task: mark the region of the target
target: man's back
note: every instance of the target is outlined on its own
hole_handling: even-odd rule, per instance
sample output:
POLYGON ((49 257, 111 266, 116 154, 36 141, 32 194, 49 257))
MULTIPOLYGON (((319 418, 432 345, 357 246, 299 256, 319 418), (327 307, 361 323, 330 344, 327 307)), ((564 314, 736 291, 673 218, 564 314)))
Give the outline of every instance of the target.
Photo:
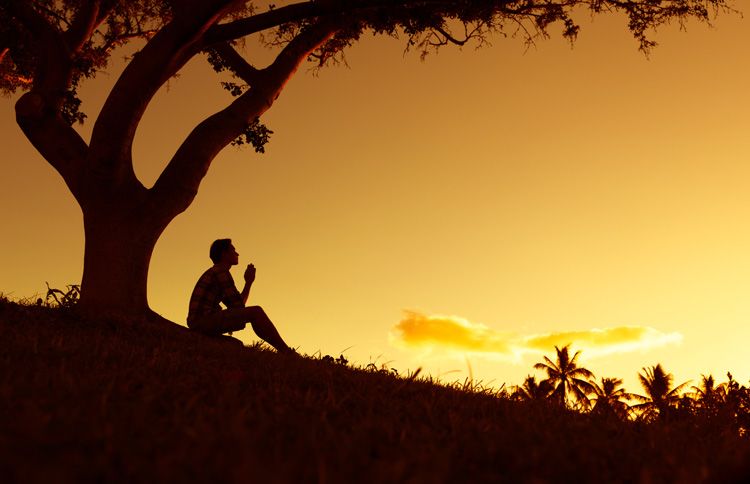
POLYGON ((199 278, 191 295, 187 320, 188 326, 197 317, 221 311, 220 303, 224 303, 227 308, 232 308, 245 307, 242 298, 235 286, 234 281, 229 271, 215 265, 205 271, 199 278))

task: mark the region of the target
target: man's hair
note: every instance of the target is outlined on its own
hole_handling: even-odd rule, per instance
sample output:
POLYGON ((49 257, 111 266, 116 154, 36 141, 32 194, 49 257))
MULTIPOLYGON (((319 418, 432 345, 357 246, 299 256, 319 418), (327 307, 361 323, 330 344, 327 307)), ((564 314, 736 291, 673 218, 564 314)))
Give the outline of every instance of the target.
POLYGON ((230 248, 231 244, 231 239, 219 239, 214 241, 211 245, 209 253, 210 259, 215 263, 221 262, 220 261, 223 253, 230 248))

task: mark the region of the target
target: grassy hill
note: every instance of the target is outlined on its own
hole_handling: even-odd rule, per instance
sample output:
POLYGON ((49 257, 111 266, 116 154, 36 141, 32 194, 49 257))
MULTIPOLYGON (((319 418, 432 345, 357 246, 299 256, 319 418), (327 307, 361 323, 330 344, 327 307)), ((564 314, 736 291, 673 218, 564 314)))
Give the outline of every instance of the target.
POLYGON ((122 323, 84 321, 63 310, 26 306, 0 301, 0 472, 3 482, 322 482, 595 482, 739 482, 750 475, 750 438, 694 418, 648 424, 599 418, 540 404, 516 402, 487 390, 443 386, 424 379, 399 377, 380 371, 351 367, 315 358, 283 356, 259 347, 245 347, 198 335, 179 327, 160 326, 149 329, 122 323))

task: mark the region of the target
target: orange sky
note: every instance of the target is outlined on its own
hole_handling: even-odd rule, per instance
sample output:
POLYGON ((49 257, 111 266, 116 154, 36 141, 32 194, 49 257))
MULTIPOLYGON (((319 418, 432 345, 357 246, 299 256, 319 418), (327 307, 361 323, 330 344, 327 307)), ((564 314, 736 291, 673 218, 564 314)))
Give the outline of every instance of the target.
MULTIPOLYGON (((228 147, 216 160, 193 206, 170 225, 156 247, 148 286, 152 308, 175 321, 183 322, 192 285, 209 263, 208 246, 215 237, 232 237, 244 263, 254 262, 259 271, 250 302, 263 305, 289 343, 308 353, 345 353, 354 363, 386 363, 403 371, 420 367, 447 380, 467 377, 467 357, 475 378, 494 383, 519 384, 541 355, 539 347, 577 338, 584 363, 599 376, 623 376, 630 391, 639 391, 635 377, 642 367, 660 362, 681 382, 711 372, 722 382, 728 369, 743 383, 750 378, 746 344, 750 339, 750 189, 750 114, 749 20, 724 17, 712 29, 690 24, 687 34, 671 27, 655 35, 661 45, 645 60, 621 18, 601 17, 585 25, 574 48, 557 36, 528 51, 517 41, 497 38, 489 49, 448 49, 422 63, 416 54, 402 56, 403 41, 368 37, 348 53, 349 68, 328 68, 316 76, 300 71, 263 121, 275 132, 265 155, 228 147), (418 340, 404 339, 403 323, 414 316, 435 317, 470 339, 442 344, 425 324, 409 326, 418 340), (485 337, 480 349, 459 343, 485 337), (502 353, 503 344, 519 350, 502 353)), ((33 150, 13 122, 13 100, 3 100, 0 116, 6 174, 0 181, 4 226, 0 259, 0 292, 22 297, 81 280, 83 235, 80 211, 57 174, 33 150)), ((139 177, 149 186, 193 124, 229 101, 200 57, 158 96, 139 129, 134 150, 139 177)), ((118 70, 83 88, 84 109, 93 119, 118 70)), ((91 122, 80 128, 87 137, 91 122)))

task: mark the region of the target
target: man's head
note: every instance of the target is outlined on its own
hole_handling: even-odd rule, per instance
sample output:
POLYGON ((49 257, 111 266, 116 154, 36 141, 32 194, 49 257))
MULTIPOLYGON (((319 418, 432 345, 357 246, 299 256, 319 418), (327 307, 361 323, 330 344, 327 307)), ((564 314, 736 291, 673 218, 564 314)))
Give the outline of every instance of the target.
POLYGON ((216 264, 223 263, 227 263, 231 265, 236 265, 238 262, 238 254, 231 241, 231 239, 217 239, 211 245, 209 255, 212 261, 216 264))

